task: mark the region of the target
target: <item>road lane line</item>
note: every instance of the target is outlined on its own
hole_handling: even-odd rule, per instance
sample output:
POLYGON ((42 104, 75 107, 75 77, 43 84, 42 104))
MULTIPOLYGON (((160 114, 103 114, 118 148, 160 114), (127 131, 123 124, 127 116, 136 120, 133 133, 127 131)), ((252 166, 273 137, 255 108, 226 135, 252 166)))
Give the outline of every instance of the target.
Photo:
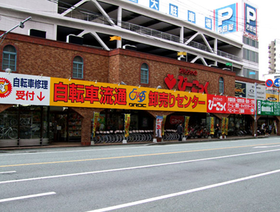
MULTIPOLYGON (((81 159, 77 160, 60 161, 40 162, 36 163, 16 164, 4 165, 0 165, 0 168, 9 167, 27 166, 36 165, 45 165, 54 164, 67 163, 84 162, 89 161, 108 160, 115 159, 132 158, 141 157, 154 156, 165 155, 178 154, 195 152, 214 151, 218 150, 233 149, 242 148, 259 146, 255 144, 253 145, 239 146, 229 147, 225 147, 209 149, 189 150, 173 152, 168 152, 154 153, 138 155, 117 156, 112 157, 98 158, 81 159)), ((267 144, 267 145, 271 145, 276 143, 272 143, 271 144, 267 144)), ((264 144, 259 144, 262 145, 264 144)))
POLYGON ((279 147, 280 145, 274 145, 272 146, 257 146, 253 148, 270 148, 279 147))
POLYGON ((0 174, 5 174, 16 173, 16 171, 3 171, 5 172, 0 172, 0 174))
POLYGON ((90 175, 104 173, 114 172, 132 170, 149 168, 166 166, 171 165, 176 165, 181 164, 198 162, 212 160, 222 159, 236 157, 245 156, 250 155, 267 153, 280 151, 280 149, 276 149, 272 150, 269 150, 256 152, 242 153, 238 154, 221 156, 206 158, 197 159, 182 161, 172 162, 157 164, 146 165, 140 166, 130 167, 111 169, 94 171, 77 173, 67 174, 48 176, 32 178, 20 179, 16 180, 0 181, 0 185, 3 184, 14 183, 31 181, 42 180, 60 178, 66 177, 70 177, 86 175, 90 175))
POLYGON ((57 193, 55 192, 46 192, 48 193, 43 193, 30 195, 24 196, 14 197, 12 198, 0 199, 0 203, 12 201, 19 200, 27 199, 32 198, 40 197, 44 196, 53 195, 57 193))
POLYGON ((245 177, 227 181, 206 186, 200 187, 193 189, 183 191, 155 197, 141 200, 122 204, 108 207, 94 210, 87 212, 105 212, 120 209, 148 203, 161 200, 175 197, 192 193, 202 191, 232 184, 257 178, 262 177, 264 177, 268 175, 276 174, 280 172, 280 169, 272 171, 271 171, 245 177))

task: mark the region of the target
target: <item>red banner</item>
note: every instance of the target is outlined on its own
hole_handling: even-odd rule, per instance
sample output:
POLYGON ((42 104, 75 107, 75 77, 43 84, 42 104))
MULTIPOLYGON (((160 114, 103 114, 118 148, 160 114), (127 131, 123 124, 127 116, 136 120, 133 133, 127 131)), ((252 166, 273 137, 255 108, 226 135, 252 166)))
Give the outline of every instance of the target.
POLYGON ((227 113, 234 114, 254 114, 255 108, 255 100, 253 99, 242 98, 234 97, 227 97, 227 113))
POLYGON ((210 113, 227 113, 227 97, 223 96, 213 95, 209 95, 208 93, 207 98, 207 112, 210 113))
POLYGON ((207 112, 210 113, 218 113, 237 114, 254 114, 255 102, 255 100, 253 99, 242 98, 234 97, 219 96, 213 95, 207 95, 207 112))

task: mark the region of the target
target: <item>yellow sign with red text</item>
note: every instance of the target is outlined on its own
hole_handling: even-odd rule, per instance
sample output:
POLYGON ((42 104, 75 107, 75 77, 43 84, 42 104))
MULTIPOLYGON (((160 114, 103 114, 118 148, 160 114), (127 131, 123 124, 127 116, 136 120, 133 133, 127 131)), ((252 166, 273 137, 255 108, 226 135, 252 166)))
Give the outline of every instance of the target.
POLYGON ((86 81, 69 79, 55 78, 51 78, 50 89, 50 106, 84 107, 99 108, 122 109, 148 110, 171 111, 196 112, 207 112, 207 95, 205 94, 159 89, 153 89, 145 87, 139 87, 115 84, 93 82, 91 81, 86 81))

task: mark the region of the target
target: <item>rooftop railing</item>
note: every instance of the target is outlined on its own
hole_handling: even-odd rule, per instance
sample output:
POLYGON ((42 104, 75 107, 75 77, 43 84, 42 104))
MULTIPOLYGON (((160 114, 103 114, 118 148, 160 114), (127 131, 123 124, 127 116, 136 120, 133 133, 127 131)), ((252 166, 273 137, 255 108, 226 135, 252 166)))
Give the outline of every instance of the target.
MULTIPOLYGON (((140 33, 138 34, 146 35, 166 40, 172 41, 178 43, 180 43, 180 37, 175 35, 163 32, 153 29, 134 24, 127 22, 122 21, 121 24, 121 28, 135 32, 140 33)), ((84 20, 107 25, 111 25, 110 24, 102 15, 90 12, 88 12, 77 10, 73 10, 66 15, 69 17, 84 20)), ((228 58, 237 61, 241 61, 241 58, 231 54, 219 50, 215 51, 211 51, 208 47, 207 45, 193 41, 192 41, 185 45, 208 52, 213 53, 222 57, 228 58)), ((58 7, 58 13, 62 13, 68 9, 63 7, 58 7)), ((117 24, 117 20, 111 18, 112 21, 116 24, 117 24)), ((188 41, 185 38, 184 42, 188 41)))

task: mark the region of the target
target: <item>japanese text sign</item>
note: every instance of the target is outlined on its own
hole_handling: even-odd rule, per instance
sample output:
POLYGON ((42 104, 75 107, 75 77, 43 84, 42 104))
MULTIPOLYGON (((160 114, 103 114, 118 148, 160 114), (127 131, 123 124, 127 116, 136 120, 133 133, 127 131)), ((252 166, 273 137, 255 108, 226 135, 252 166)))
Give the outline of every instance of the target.
POLYGON ((126 109, 149 110, 176 111, 206 112, 206 101, 207 95, 205 94, 193 93, 177 91, 151 89, 147 88, 105 83, 98 83, 87 81, 72 80, 56 78, 51 78, 51 93, 50 106, 62 106, 83 107, 106 108, 126 109))
POLYGON ((260 115, 267 115, 276 116, 280 116, 280 104, 279 102, 275 102, 259 100, 257 102, 257 114, 260 115))
POLYGON ((16 74, 0 73, 0 97, 1 103, 12 104, 21 104, 28 105, 26 104, 35 105, 49 105, 49 95, 50 79, 49 77, 45 77, 30 75, 16 74))
POLYGON ((211 95, 207 95, 207 112, 210 113, 218 113, 237 114, 254 114, 255 100, 253 99, 242 98, 232 97, 219 96, 211 95))

